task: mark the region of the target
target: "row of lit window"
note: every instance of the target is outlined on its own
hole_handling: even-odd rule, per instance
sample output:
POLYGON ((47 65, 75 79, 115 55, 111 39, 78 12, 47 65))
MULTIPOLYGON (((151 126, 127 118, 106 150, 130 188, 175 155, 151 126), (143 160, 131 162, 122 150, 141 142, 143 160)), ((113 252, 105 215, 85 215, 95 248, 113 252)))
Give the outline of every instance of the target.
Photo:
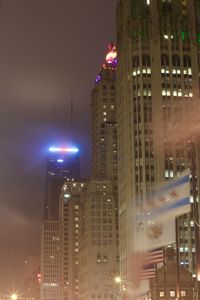
MULTIPOLYGON (((187 292, 185 290, 181 290, 180 292, 180 296, 182 297, 186 297, 187 296, 187 292)), ((172 290, 170 291, 169 292, 169 296, 172 297, 176 297, 176 291, 172 290)), ((160 291, 159 294, 160 298, 166 297, 165 296, 165 292, 164 291, 160 291)))
MULTIPOLYGON (((181 74, 183 73, 185 75, 192 75, 192 69, 190 68, 186 68, 188 69, 182 69, 184 70, 178 69, 172 69, 172 74, 181 74)), ((168 69, 166 69, 162 68, 161 70, 161 74, 170 74, 170 70, 168 69)))
POLYGON ((73 187, 71 186, 76 187, 78 186, 76 185, 83 187, 84 187, 84 183, 73 183, 72 185, 70 184, 71 185, 64 184, 63 186, 63 190, 66 191, 67 189, 71 189, 73 187))
POLYGON ((139 75, 142 74, 151 74, 151 68, 146 68, 141 70, 143 71, 140 71, 139 67, 137 70, 133 70, 133 76, 139 75))
MULTIPOLYGON (((189 248, 187 247, 180 247, 179 251, 180 249, 180 252, 188 252, 189 250, 189 248)), ((195 248, 190 249, 193 251, 191 252, 195 252, 195 248)))
MULTIPOLYGON (((110 108, 113 109, 116 107, 114 105, 110 105, 110 108)), ((104 103, 103 108, 107 108, 107 105, 105 104, 104 103)))
MULTIPOLYGON (((176 96, 180 97, 184 96, 185 97, 193 97, 193 93, 192 92, 186 93, 188 94, 183 95, 183 92, 179 90, 180 91, 174 91, 173 90, 172 95, 176 97, 176 96)), ((162 96, 171 96, 171 91, 169 90, 162 90, 162 96)))

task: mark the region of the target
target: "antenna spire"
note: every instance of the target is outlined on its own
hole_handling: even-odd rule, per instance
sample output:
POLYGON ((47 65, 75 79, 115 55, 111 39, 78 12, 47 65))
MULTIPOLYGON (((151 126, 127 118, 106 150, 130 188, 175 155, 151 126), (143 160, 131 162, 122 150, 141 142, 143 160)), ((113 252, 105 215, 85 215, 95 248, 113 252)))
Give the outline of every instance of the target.
POLYGON ((72 87, 71 89, 71 93, 70 97, 71 95, 70 100, 70 129, 73 130, 73 126, 74 124, 73 123, 74 119, 73 121, 74 115, 74 106, 72 92, 72 87))

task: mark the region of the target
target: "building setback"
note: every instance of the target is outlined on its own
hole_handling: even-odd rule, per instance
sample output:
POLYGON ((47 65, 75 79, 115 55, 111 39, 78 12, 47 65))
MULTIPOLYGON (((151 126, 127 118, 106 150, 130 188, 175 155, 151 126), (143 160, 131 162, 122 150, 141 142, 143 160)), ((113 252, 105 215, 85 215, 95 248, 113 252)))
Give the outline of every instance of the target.
MULTIPOLYGON (((199 199, 199 151, 196 143, 191 143, 191 136, 187 126, 182 127, 183 138, 176 135, 176 129, 187 122, 188 115, 200 99, 199 77, 200 19, 200 1, 196 0, 185 1, 181 0, 119 0, 117 7, 117 44, 118 56, 117 81, 118 163, 119 219, 120 235, 120 272, 126 283, 129 279, 128 268, 130 262, 131 252, 134 248, 134 218, 136 205, 140 205, 150 192, 158 188, 161 182, 171 179, 185 169, 189 167, 192 171, 191 182, 191 200, 197 206, 197 195, 199 199), (173 134, 174 138, 170 139, 173 134)), ((178 221, 178 233, 180 257, 179 263, 184 267, 195 273, 196 263, 195 247, 194 218, 188 214, 180 217, 178 221)))

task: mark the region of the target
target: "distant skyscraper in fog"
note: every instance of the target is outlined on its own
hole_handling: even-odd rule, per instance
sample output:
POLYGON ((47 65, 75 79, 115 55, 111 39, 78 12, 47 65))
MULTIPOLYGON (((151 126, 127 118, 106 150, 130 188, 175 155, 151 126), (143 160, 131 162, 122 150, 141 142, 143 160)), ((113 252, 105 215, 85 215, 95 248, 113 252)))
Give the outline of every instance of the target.
POLYGON ((80 170, 78 149, 74 147, 49 147, 49 154, 47 162, 46 187, 45 201, 44 218, 42 226, 41 245, 41 300, 60 300, 59 295, 59 275, 60 243, 59 234, 59 198, 64 181, 68 179, 76 179, 80 177, 80 170))
POLYGON ((47 162, 46 185, 45 206, 44 215, 44 219, 58 220, 58 211, 59 206, 58 203, 58 199, 60 194, 61 188, 66 178, 67 179, 78 179, 80 176, 79 150, 75 147, 68 148, 66 147, 50 147, 47 162))

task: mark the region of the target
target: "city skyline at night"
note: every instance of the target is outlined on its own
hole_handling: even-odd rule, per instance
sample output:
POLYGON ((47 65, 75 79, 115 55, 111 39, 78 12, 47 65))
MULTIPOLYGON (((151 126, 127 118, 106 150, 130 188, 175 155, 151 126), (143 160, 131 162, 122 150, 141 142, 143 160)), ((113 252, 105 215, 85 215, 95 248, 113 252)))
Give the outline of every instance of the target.
POLYGON ((43 0, 2 0, 0 7, 0 36, 1 40, 0 55, 0 127, 1 137, 0 160, 1 164, 0 189, 0 300, 162 300, 200 300, 200 232, 199 228, 200 210, 200 122, 200 0, 87 0, 83 1, 43 0))
POLYGON ((3 1, 1 3, 0 33, 2 44, 0 53, 1 69, 0 75, 1 81, 1 136, 2 140, 1 153, 1 163, 3 174, 0 179, 1 191, 1 229, 0 233, 1 253, 0 262, 2 267, 0 271, 1 284, 0 288, 7 291, 10 286, 17 286, 21 284, 23 279, 18 274, 24 267, 24 261, 27 256, 39 254, 40 224, 43 213, 45 187, 46 156, 49 148, 57 136, 56 142, 74 136, 74 143, 78 146, 81 159, 81 175, 88 177, 90 172, 90 139, 89 134, 90 116, 88 116, 90 96, 95 76, 105 51, 105 46, 111 40, 115 40, 115 1, 107 2, 88 1, 77 5, 72 1, 66 3, 62 1, 43 0, 37 1, 3 1), (69 105, 71 98, 71 89, 74 103, 74 122, 72 132, 67 131, 69 105), (52 123, 52 108, 55 104, 56 121, 52 123), (104 22, 102 23, 100 15, 104 15, 104 22), (91 7, 90 11, 85 7, 91 7))

